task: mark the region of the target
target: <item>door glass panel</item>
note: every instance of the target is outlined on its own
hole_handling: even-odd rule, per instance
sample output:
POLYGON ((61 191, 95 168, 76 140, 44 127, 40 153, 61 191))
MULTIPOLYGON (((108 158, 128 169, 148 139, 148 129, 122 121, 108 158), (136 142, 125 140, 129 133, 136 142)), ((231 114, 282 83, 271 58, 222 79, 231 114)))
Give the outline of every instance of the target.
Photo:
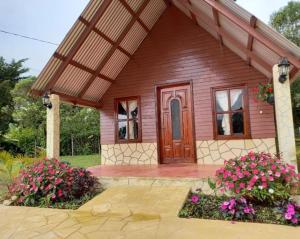
POLYGON ((220 113, 229 111, 228 100, 228 95, 227 91, 216 91, 216 111, 220 113))
POLYGON ((218 114, 217 117, 217 123, 218 131, 218 135, 230 135, 230 127, 229 114, 218 114))
POLYGON ((234 90, 230 90, 231 107, 232 110, 242 110, 244 108, 243 105, 243 90, 241 89, 232 89, 234 90))
POLYGON ((172 136, 173 140, 180 140, 181 138, 181 128, 180 109, 180 103, 178 99, 173 99, 171 102, 171 111, 172 129, 172 136))
POLYGON ((134 140, 134 139, 138 139, 138 122, 135 120, 131 120, 133 121, 129 121, 129 139, 134 140))
POLYGON ((133 101, 128 101, 129 115, 129 119, 136 119, 138 116, 138 105, 137 100, 131 100, 133 101))
POLYGON ((243 113, 241 112, 236 112, 232 114, 232 126, 233 134, 243 134, 244 132, 244 126, 243 113))
POLYGON ((127 123, 127 121, 120 121, 122 122, 118 122, 118 130, 119 138, 120 140, 124 140, 128 139, 127 123))
POLYGON ((127 119, 127 110, 126 101, 120 101, 118 104, 118 119, 120 120, 124 119, 123 120, 127 119))

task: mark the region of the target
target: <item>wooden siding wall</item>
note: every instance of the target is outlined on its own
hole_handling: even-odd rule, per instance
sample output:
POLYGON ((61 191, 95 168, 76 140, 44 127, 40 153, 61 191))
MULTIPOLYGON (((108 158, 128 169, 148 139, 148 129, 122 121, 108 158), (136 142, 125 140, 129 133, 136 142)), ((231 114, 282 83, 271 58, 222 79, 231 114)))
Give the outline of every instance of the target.
POLYGON ((203 29, 197 26, 188 18, 174 7, 170 7, 164 14, 127 65, 103 98, 103 108, 101 112, 101 144, 114 144, 114 98, 140 95, 142 108, 142 136, 143 142, 156 142, 155 85, 187 81, 193 81, 194 112, 195 116, 196 140, 213 140, 213 130, 211 100, 211 88, 236 84, 247 83, 249 89, 250 123, 252 138, 267 138, 275 136, 275 131, 272 107, 265 103, 255 102, 253 95, 253 88, 260 82, 265 82, 266 78, 252 67, 249 66, 235 54, 225 47, 221 48, 219 42, 203 29), (263 114, 259 114, 262 109, 263 114))

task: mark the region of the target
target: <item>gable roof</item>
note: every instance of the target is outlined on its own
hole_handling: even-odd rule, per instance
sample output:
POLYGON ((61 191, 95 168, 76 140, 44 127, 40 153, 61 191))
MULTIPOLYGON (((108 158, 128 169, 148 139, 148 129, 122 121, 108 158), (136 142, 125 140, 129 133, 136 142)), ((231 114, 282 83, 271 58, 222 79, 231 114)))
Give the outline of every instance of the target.
POLYGON ((190 18, 198 25, 207 31, 224 45, 230 49, 262 73, 268 78, 272 78, 272 67, 282 57, 287 57, 291 64, 291 78, 295 78, 300 68, 300 49, 288 40, 239 6, 231 0, 110 0, 91 0, 87 6, 47 64, 32 87, 31 94, 42 95, 47 91, 60 95, 62 100, 75 104, 101 108, 101 99, 110 86, 114 83, 118 75, 123 69, 160 17, 170 4, 173 4, 190 18))

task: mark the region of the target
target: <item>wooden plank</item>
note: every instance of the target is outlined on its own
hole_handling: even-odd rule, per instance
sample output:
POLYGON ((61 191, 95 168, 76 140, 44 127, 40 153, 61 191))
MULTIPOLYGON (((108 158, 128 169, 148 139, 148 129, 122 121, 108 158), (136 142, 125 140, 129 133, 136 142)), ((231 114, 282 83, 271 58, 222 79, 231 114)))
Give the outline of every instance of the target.
MULTIPOLYGON (((151 0, 146 0, 140 7, 135 17, 133 17, 129 23, 122 32, 113 46, 102 61, 99 65, 96 70, 96 73, 99 74, 108 61, 115 51, 119 45, 123 40, 140 15, 146 7, 150 1, 151 0)), ((82 97, 86 92, 92 84, 96 78, 95 76, 92 76, 84 86, 80 93, 79 92, 78 97, 82 97)))
MULTIPOLYGON (((218 11, 216 9, 212 8, 212 11, 215 23, 218 27, 221 27, 219 17, 218 11)), ((222 36, 219 34, 217 34, 221 45, 223 45, 223 43, 222 36)), ((218 0, 213 0, 216 1, 218 0)))
MULTIPOLYGON (((133 9, 129 6, 125 0, 119 0, 121 3, 133 17, 136 17, 137 14, 133 11, 133 9)), ((144 29, 146 32, 150 32, 150 30, 140 18, 138 15, 137 20, 144 29)))
POLYGON ((77 39, 72 48, 69 52, 66 57, 66 61, 63 62, 59 67, 53 76, 49 81, 45 87, 45 91, 47 91, 52 88, 53 88, 56 83, 70 62, 76 54, 87 38, 94 27, 105 12, 109 5, 111 4, 112 0, 104 0, 104 1, 94 15, 90 23, 90 26, 86 27, 78 39, 77 39))
MULTIPOLYGON (((248 36, 247 49, 251 51, 252 51, 254 38, 253 36, 249 34, 248 36)), ((257 19, 255 16, 251 16, 250 21, 250 26, 255 29, 256 25, 257 19)), ((248 65, 251 65, 251 59, 248 55, 247 61, 248 65)))
MULTIPOLYGON (((72 96, 62 93, 55 91, 51 91, 51 94, 54 94, 59 95, 61 100, 67 102, 71 103, 75 105, 79 105, 86 106, 94 108, 99 109, 102 107, 102 104, 100 103, 87 100, 72 96)), ((30 93, 36 96, 43 96, 44 92, 43 91, 39 91, 32 89, 30 93)))
POLYGON ((215 9, 227 18, 245 31, 249 34, 251 35, 257 40, 280 56, 283 57, 287 57, 290 63, 291 63, 298 68, 300 68, 300 60, 289 52, 276 44, 271 40, 264 36, 264 35, 257 31, 245 22, 235 15, 227 8, 218 2, 213 0, 202 0, 205 2, 215 9))
MULTIPOLYGON (((197 26, 198 24, 198 22, 196 16, 193 12, 194 11, 189 10, 190 13, 193 21, 197 26)), ((188 0, 189 5, 192 7, 192 4, 190 0, 188 0)))
MULTIPOLYGON (((100 74, 96 75, 96 71, 77 62, 77 61, 72 60, 68 62, 70 63, 69 64, 74 66, 93 75, 107 81, 111 83, 112 83, 116 82, 112 79, 102 74, 100 74)), ((56 52, 52 55, 56 58, 62 61, 66 61, 67 60, 66 57, 65 57, 60 54, 56 52)))
MULTIPOLYGON (((111 39, 98 29, 95 27, 93 27, 92 30, 93 31, 107 41, 112 45, 113 45, 116 43, 111 39)), ((132 58, 132 55, 130 53, 120 46, 118 46, 118 50, 119 50, 130 58, 132 58)), ((79 17, 79 21, 80 21, 87 26, 90 26, 90 23, 85 19, 81 16, 79 17)))

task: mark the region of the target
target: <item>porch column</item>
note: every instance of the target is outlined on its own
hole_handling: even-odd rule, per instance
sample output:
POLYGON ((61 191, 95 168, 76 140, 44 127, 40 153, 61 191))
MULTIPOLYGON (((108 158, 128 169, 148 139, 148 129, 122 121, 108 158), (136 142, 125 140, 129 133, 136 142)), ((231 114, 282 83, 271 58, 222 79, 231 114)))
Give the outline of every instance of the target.
POLYGON ((287 80, 283 84, 279 82, 279 70, 278 65, 274 65, 273 70, 273 82, 275 101, 275 111, 277 127, 277 133, 279 148, 280 153, 282 153, 283 159, 286 163, 293 164, 297 167, 296 150, 294 128, 291 98, 290 85, 289 76, 287 76, 287 80))
POLYGON ((52 108, 51 109, 47 108, 47 142, 46 140, 47 146, 47 158, 52 159, 52 158, 59 159, 60 153, 60 100, 58 95, 52 94, 51 93, 50 98, 52 104, 52 108))

